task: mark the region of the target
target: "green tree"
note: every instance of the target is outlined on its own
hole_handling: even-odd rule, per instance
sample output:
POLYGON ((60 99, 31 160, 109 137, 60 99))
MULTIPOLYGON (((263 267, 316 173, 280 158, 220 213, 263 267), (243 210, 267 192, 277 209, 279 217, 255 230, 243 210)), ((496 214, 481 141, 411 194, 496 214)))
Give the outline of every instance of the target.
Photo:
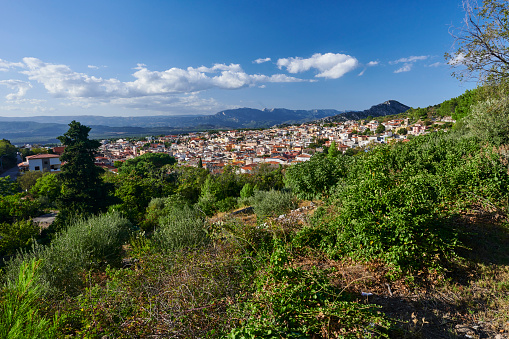
POLYGON ((102 180, 101 175, 103 170, 94 164, 96 151, 100 144, 97 140, 90 140, 88 136, 91 128, 73 120, 69 125, 69 130, 57 139, 66 147, 60 158, 65 163, 61 168, 61 172, 58 177, 62 185, 62 194, 57 201, 60 211, 60 215, 64 220, 74 215, 86 215, 95 214, 106 210, 110 186, 105 184, 102 180))
POLYGON ((164 153, 146 153, 138 157, 125 161, 123 165, 119 169, 119 173, 124 174, 133 174, 141 177, 158 176, 161 174, 160 171, 165 165, 172 165, 176 163, 176 159, 168 154, 164 153))
POLYGON ((35 184, 37 180, 43 176, 43 173, 40 171, 28 171, 17 177, 17 181, 22 190, 27 191, 35 184))
POLYGON ((0 177, 0 196, 3 196, 12 195, 18 192, 19 191, 19 187, 17 182, 13 181, 10 180, 10 176, 5 176, 7 177, 0 177))
POLYGON ((397 130, 397 134, 402 135, 407 135, 408 131, 406 128, 402 127, 403 128, 400 128, 397 130))
POLYGON ((384 125, 380 123, 377 127, 375 131, 375 133, 379 134, 385 132, 385 127, 384 125))
POLYGON ((333 159, 340 155, 340 153, 337 148, 336 142, 334 141, 332 141, 330 146, 328 150, 328 157, 333 159))
POLYGON ((39 198, 43 198, 49 202, 53 202, 57 201, 62 189, 62 185, 58 178, 58 174, 52 173, 44 173, 44 175, 38 179, 35 184, 31 187, 30 192, 34 197, 39 198))
POLYGON ((16 165, 17 149, 14 145, 11 144, 9 140, 4 139, 0 139, 0 172, 1 172, 6 169, 8 169, 15 166, 16 165))
POLYGON ((456 29, 453 34, 457 48, 452 54, 446 53, 446 57, 451 65, 464 67, 461 71, 452 74, 461 79, 474 77, 478 77, 481 82, 496 82, 508 78, 509 64, 509 3, 505 0, 483 0, 480 6, 472 1, 466 1, 465 5, 466 13, 465 23, 463 27, 456 29))

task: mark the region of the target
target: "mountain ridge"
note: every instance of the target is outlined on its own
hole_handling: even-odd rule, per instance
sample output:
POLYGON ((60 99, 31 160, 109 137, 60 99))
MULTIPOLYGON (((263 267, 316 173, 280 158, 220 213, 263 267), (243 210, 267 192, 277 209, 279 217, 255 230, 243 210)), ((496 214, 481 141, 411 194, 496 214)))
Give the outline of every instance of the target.
POLYGON ((111 138, 115 137, 172 134, 210 129, 265 128, 283 124, 298 124, 308 122, 326 122, 362 119, 370 115, 374 117, 401 113, 411 108, 394 100, 389 100, 363 111, 340 111, 332 109, 294 110, 282 108, 265 108, 261 110, 253 108, 241 108, 224 110, 212 115, 200 116, 152 116, 130 117, 76 116, 45 116, 12 118, 8 117, 0 117, 0 138, 8 139, 15 143, 57 143, 56 137, 66 132, 68 125, 73 119, 92 128, 90 135, 94 138, 111 138))

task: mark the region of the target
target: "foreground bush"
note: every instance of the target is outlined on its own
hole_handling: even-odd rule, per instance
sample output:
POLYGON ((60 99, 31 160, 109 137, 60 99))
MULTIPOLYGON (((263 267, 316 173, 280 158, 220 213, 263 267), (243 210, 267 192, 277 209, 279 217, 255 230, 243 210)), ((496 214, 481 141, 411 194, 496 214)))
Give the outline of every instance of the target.
POLYGON ((7 264, 6 277, 8 281, 14 281, 18 275, 23 263, 34 258, 38 260, 42 259, 40 279, 42 285, 50 291, 65 291, 71 293, 78 292, 81 280, 79 273, 108 263, 117 264, 121 258, 122 246, 128 238, 132 226, 128 220, 116 214, 104 214, 84 220, 78 221, 70 225, 63 231, 46 247, 36 245, 31 251, 23 252, 7 264))
POLYGON ((317 269, 310 271, 297 267, 292 267, 288 253, 291 249, 281 244, 276 244, 268 265, 260 274, 255 281, 256 289, 250 298, 242 304, 239 311, 231 313, 240 325, 231 331, 227 338, 233 339, 250 338, 308 338, 320 336, 326 338, 346 337, 350 338, 382 336, 387 337, 384 332, 389 328, 390 323, 373 305, 363 305, 355 302, 346 294, 331 284, 325 272, 317 269))

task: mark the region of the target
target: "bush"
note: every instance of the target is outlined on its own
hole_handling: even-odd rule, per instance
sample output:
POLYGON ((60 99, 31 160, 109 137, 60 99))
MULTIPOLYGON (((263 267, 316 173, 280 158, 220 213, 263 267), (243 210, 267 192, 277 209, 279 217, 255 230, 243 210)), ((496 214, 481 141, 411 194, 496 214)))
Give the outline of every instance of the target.
POLYGON ((7 223, 0 223, 0 255, 13 255, 20 249, 26 248, 30 246, 35 238, 39 235, 39 227, 30 220, 21 220, 11 224, 7 223))
POLYGON ((195 208, 185 205, 171 205, 166 210, 166 214, 158 219, 159 226, 155 231, 153 237, 153 241, 160 250, 165 251, 173 251, 184 248, 196 247, 204 244, 207 240, 207 233, 205 227, 205 221, 203 215, 195 208))
POLYGON ((269 191, 256 191, 254 195, 251 199, 251 203, 255 212, 257 216, 260 220, 264 219, 268 217, 283 214, 297 207, 297 200, 291 192, 285 191, 278 191, 273 190, 269 191))
POLYGON ((6 279, 13 282, 24 262, 33 258, 42 259, 41 272, 41 284, 47 288, 48 292, 65 291, 71 293, 77 292, 80 286, 81 277, 79 276, 81 272, 107 263, 112 264, 118 264, 121 258, 122 246, 129 237, 129 232, 132 226, 128 220, 121 217, 117 214, 104 214, 73 223, 65 230, 58 234, 48 247, 36 246, 30 251, 24 252, 8 263, 6 271, 6 279))
POLYGON ((250 299, 246 300, 240 307, 240 311, 232 312, 232 316, 238 321, 239 326, 231 331, 227 338, 233 339, 250 338, 312 338, 316 337, 331 338, 341 337, 358 338, 360 333, 364 333, 366 337, 388 337, 385 333, 391 324, 386 317, 377 313, 376 306, 362 304, 354 302, 352 298, 331 284, 326 272, 315 269, 309 271, 290 265, 289 254, 291 249, 286 246, 276 243, 268 265, 258 276, 254 282, 255 290, 250 299))

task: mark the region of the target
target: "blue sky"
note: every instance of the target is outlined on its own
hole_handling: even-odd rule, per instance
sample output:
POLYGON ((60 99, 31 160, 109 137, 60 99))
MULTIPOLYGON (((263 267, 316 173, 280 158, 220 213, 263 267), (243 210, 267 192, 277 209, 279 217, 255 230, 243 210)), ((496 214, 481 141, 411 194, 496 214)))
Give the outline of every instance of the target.
POLYGON ((253 0, 211 1, 174 1, 86 0, 65 1, 14 0, 3 1, 0 13, 0 116, 67 115, 102 115, 106 116, 212 114, 224 109, 240 107, 265 108, 362 110, 392 98, 412 107, 425 107, 459 95, 476 84, 459 82, 450 75, 452 71, 444 58, 444 52, 451 52, 453 40, 449 33, 450 26, 461 26, 464 15, 460 0, 392 1, 368 0, 346 1, 253 0))

